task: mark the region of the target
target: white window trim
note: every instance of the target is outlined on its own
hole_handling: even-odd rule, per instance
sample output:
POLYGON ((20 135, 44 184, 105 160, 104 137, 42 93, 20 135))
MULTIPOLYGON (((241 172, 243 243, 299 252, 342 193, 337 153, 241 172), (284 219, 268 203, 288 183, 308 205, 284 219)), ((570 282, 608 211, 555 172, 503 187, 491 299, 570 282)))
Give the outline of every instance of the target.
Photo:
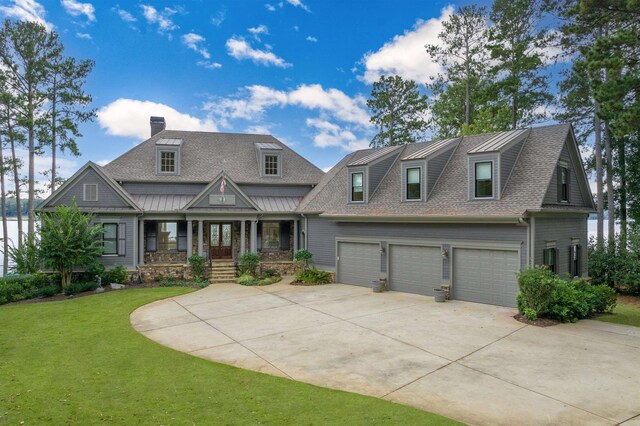
POLYGON ((472 187, 473 200, 497 200, 496 191, 496 175, 495 171, 496 169, 494 160, 478 160, 472 162, 473 170, 473 189, 472 187), (491 163, 491 176, 492 194, 491 196, 479 197, 476 196, 476 182, 477 184, 476 175, 476 165, 479 163, 491 163))
POLYGON ((365 171, 362 170, 358 171, 353 171, 349 172, 349 180, 348 184, 349 192, 348 196, 349 198, 349 202, 355 204, 362 204, 366 203, 366 185, 365 181, 366 177, 365 171), (362 175, 362 185, 363 201, 357 201, 353 200, 353 175, 360 174, 362 175))
POLYGON ((83 201, 88 202, 98 202, 99 200, 98 184, 96 183, 91 183, 87 184, 83 184, 83 201), (90 185, 91 186, 95 187, 95 200, 87 199, 87 189, 90 185))

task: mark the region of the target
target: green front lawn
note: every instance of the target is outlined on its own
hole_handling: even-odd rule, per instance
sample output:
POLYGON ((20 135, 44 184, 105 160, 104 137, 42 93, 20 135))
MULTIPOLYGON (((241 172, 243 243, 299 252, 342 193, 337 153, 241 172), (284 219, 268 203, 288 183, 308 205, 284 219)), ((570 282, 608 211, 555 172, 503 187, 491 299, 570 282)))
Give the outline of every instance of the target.
POLYGON ((612 315, 604 315, 597 318, 597 320, 605 322, 628 325, 640 327, 640 298, 629 296, 619 296, 617 305, 614 309, 612 315))
POLYGON ((412 408, 361 395, 331 390, 211 362, 169 349, 149 340, 131 328, 128 315, 136 308, 152 301, 185 293, 191 290, 182 288, 155 288, 112 292, 68 301, 30 304, 0 307, 0 424, 91 424, 107 422, 114 424, 368 424, 455 424, 451 420, 412 408))

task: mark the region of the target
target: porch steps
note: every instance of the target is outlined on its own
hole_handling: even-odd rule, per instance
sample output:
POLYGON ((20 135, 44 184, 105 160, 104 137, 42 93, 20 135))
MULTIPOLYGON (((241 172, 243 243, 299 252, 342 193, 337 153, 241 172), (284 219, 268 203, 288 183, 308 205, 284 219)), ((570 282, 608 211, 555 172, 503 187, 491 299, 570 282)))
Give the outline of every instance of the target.
POLYGON ((210 284, 216 284, 235 283, 235 266, 233 261, 213 261, 211 264, 211 272, 209 280, 210 284))

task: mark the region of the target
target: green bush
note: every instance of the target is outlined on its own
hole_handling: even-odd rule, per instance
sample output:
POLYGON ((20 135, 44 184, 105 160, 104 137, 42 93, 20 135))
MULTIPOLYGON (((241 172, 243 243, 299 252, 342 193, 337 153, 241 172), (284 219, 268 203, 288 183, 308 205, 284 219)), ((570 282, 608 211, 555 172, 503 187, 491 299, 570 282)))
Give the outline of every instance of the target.
POLYGON ((593 307, 590 303, 590 299, 589 294, 568 282, 562 281, 557 284, 552 294, 549 306, 548 317, 563 322, 575 322, 580 319, 585 318, 593 313, 593 307))
POLYGON ((524 309, 533 310, 536 315, 544 315, 547 311, 549 304, 551 295, 559 280, 548 268, 537 266, 533 268, 528 268, 518 274, 518 283, 520 291, 521 302, 523 309, 520 309, 520 313, 525 314, 524 309))
POLYGON ((94 281, 87 281, 85 282, 72 282, 65 287, 63 291, 65 295, 71 295, 87 291, 91 291, 97 289, 97 283, 94 281))
POLYGON ((524 308, 523 315, 525 317, 529 320, 532 321, 536 321, 537 319, 537 313, 534 309, 528 308, 524 308))
POLYGON ((237 278, 236 281, 238 284, 246 286, 263 286, 272 284, 276 282, 279 282, 282 278, 279 276, 266 277, 256 278, 248 274, 244 274, 237 278))
POLYGON ((587 291, 592 297, 591 302, 593 306, 593 311, 596 312, 608 313, 612 312, 616 305, 617 301, 616 302, 617 297, 615 290, 605 285, 594 285, 587 287, 587 291))
POLYGON ((239 271, 240 275, 248 274, 254 276, 256 275, 256 272, 261 260, 259 253, 246 252, 240 257, 239 264, 239 271))
POLYGON ((127 283, 129 279, 129 275, 126 269, 122 265, 118 265, 109 270, 104 272, 102 276, 102 283, 107 284, 114 283, 123 284, 127 283))
POLYGON ((319 270, 315 268, 305 270, 301 271, 296 274, 295 279, 298 283, 299 282, 306 284, 327 284, 331 282, 331 274, 328 272, 319 270))
POLYGON ((261 277, 263 278, 267 278, 280 276, 280 275, 276 269, 269 268, 262 271, 261 277))
POLYGON ((311 252, 305 249, 303 249, 295 251, 294 256, 294 261, 302 264, 304 268, 304 269, 308 269, 312 262, 312 258, 313 256, 311 252))
POLYGON ((592 283, 598 285, 606 285, 626 293, 640 295, 640 227, 630 227, 628 234, 628 238, 626 247, 624 247, 620 240, 620 236, 616 234, 616 238, 612 243, 598 247, 594 238, 590 238, 588 252, 588 263, 589 273, 592 279, 592 283))
POLYGON ((200 281, 204 280, 205 274, 205 257, 197 255, 192 255, 188 260, 189 264, 191 267, 191 273, 195 281, 200 281))
POLYGON ((252 275, 248 274, 244 274, 237 278, 236 282, 241 285, 255 285, 256 280, 252 275))
POLYGON ((82 278, 86 281, 95 280, 96 276, 104 278, 105 272, 105 268, 103 264, 96 261, 91 263, 86 267, 82 278))
POLYGON ((56 274, 50 274, 39 273, 30 275, 22 275, 7 277, 0 277, 0 304, 2 304, 40 297, 48 297, 60 293, 60 277, 56 274))
POLYGON ((25 235, 23 241, 21 248, 9 246, 8 251, 8 255, 13 265, 11 269, 18 274, 32 274, 41 270, 42 260, 40 246, 40 242, 35 235, 25 235))

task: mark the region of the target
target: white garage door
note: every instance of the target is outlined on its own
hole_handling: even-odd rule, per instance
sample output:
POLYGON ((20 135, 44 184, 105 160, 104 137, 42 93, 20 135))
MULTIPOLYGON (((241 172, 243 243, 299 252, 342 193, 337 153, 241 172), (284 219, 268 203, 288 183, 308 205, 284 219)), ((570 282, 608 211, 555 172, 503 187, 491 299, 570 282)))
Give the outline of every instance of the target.
POLYGON ((389 288, 392 290, 427 295, 433 295, 433 288, 439 288, 442 280, 442 257, 440 247, 404 246, 406 245, 389 245, 389 288))
POLYGON ((337 281, 340 283, 357 285, 371 287, 373 280, 378 280, 380 273, 380 251, 378 244, 349 242, 338 242, 338 274, 337 281))
POLYGON ((453 248, 453 298, 462 300, 504 306, 515 307, 518 288, 516 275, 519 270, 520 263, 517 251, 453 248))

